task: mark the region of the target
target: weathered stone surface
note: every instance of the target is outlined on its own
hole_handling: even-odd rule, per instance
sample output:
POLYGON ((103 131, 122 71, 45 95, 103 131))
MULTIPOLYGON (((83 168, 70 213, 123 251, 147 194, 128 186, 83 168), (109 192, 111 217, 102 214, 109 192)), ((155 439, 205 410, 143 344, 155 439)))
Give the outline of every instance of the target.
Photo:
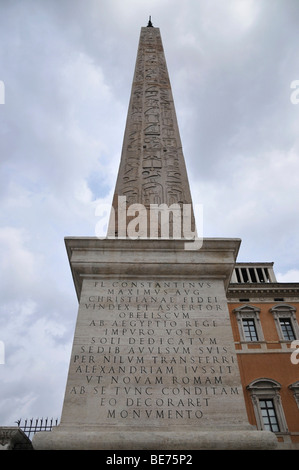
POLYGON ((277 444, 276 438, 273 433, 266 431, 220 431, 216 429, 208 431, 199 431, 195 429, 170 431, 169 430, 159 431, 154 429, 134 431, 130 429, 124 429, 107 432, 107 431, 92 430, 88 427, 81 426, 78 430, 74 427, 58 431, 54 430, 50 433, 37 433, 33 439, 34 446, 37 450, 42 449, 49 450, 53 449, 62 450, 75 450, 79 449, 84 450, 131 450, 184 450, 182 451, 202 450, 272 450, 276 448, 277 444))
POLYGON ((12 426, 2 426, 0 429, 0 450, 32 450, 33 448, 30 440, 24 432, 20 428, 12 426))
MULTIPOLYGON (((171 87, 159 28, 151 27, 152 28, 142 27, 141 31, 126 125, 120 164, 112 205, 118 213, 118 196, 125 196, 128 205, 141 204, 148 208, 152 204, 172 206, 174 204, 192 204, 190 191, 171 87)), ((115 226, 110 224, 107 235, 125 234, 126 222, 121 229, 116 222, 115 226)), ((192 227, 194 227, 194 220, 192 214, 192 227)))
POLYGON ((125 132, 121 162, 115 192, 120 195, 127 195, 129 203, 156 204, 165 203, 170 204, 177 202, 192 203, 184 160, 172 93, 159 28, 141 28, 140 37, 125 132))
MULTIPOLYGON (((246 419, 242 392, 227 306, 223 280, 215 267, 213 267, 213 279, 191 275, 197 257, 203 258, 204 249, 194 253, 189 262, 181 260, 177 274, 159 275, 159 267, 164 265, 162 246, 151 251, 151 240, 143 244, 145 259, 138 261, 139 275, 131 275, 135 270, 134 256, 139 245, 138 241, 131 247, 130 263, 126 265, 126 275, 114 277, 105 272, 101 275, 89 275, 83 279, 78 317, 61 424, 100 424, 106 427, 118 425, 143 427, 145 422, 156 427, 168 427, 173 424, 192 426, 202 429, 213 427, 223 428, 245 425, 246 419), (149 277, 147 265, 155 262, 155 277, 149 277)), ((109 265, 124 256, 122 250, 117 251, 118 241, 114 240, 114 258, 100 265, 110 273, 109 265)), ((175 252, 169 251, 168 262, 178 262, 178 255, 185 245, 177 243, 175 252)), ((225 241, 213 241, 214 256, 219 246, 224 247, 225 241)), ((86 260, 91 255, 86 248, 86 260)), ((98 248, 106 244, 98 241, 98 248)), ((80 254, 82 261, 84 257, 82 248, 80 254)), ((78 255, 77 250, 73 250, 74 256, 78 255)), ((126 244, 122 240, 121 247, 126 244)))
POLYGON ((225 286, 232 271, 240 240, 205 239, 201 250, 188 252, 183 242, 178 240, 159 242, 148 240, 108 240, 68 238, 66 242, 74 279, 78 279, 77 288, 80 303, 61 422, 50 437, 39 433, 34 439, 34 446, 38 448, 44 445, 56 448, 78 446, 82 448, 115 449, 187 448, 259 448, 273 446, 273 433, 257 433, 248 425, 226 301, 225 286))

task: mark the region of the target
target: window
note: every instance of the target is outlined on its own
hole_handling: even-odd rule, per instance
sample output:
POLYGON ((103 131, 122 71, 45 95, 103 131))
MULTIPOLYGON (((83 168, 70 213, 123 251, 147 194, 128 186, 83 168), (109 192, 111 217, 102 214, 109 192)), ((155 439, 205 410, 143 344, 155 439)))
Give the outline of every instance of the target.
POLYGON ((293 329, 292 325, 291 320, 290 318, 279 318, 280 326, 285 340, 291 341, 296 339, 293 329))
POLYGON ((264 429, 267 430, 274 432, 279 432, 279 427, 273 400, 272 399, 268 399, 266 400, 259 400, 259 403, 264 426, 264 429))
POLYGON ((299 409, 299 381, 297 381, 289 386, 288 388, 293 392, 294 398, 297 404, 297 405, 299 409))
POLYGON ((286 304, 280 304, 270 309, 270 311, 273 315, 280 341, 291 341, 299 339, 299 330, 298 323, 296 317, 296 307, 286 304))
POLYGON ((255 320, 253 319, 242 319, 242 322, 245 340, 250 341, 256 341, 258 340, 257 333, 255 325, 255 320))
POLYGON ((278 433, 287 433, 288 431, 281 400, 280 393, 281 385, 272 379, 262 378, 263 379, 258 379, 250 383, 246 388, 250 393, 255 414, 257 426, 258 430, 266 430, 278 433))
POLYGON ((259 316, 261 310, 257 307, 249 305, 244 305, 233 310, 233 312, 236 316, 237 319, 241 342, 249 342, 264 341, 264 339, 259 316))

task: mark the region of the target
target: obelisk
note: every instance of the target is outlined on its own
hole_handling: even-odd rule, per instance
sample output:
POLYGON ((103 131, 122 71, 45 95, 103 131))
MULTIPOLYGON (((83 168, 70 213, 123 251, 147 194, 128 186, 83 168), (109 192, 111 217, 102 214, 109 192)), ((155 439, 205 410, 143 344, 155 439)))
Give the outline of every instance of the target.
MULTIPOLYGON (((110 226, 108 232, 108 236, 128 236, 127 227, 131 217, 119 217, 118 210, 124 198, 127 209, 134 204, 141 204, 148 212, 158 206, 170 208, 187 208, 190 204, 190 230, 195 231, 191 196, 175 109, 169 77, 159 28, 153 28, 150 20, 148 27, 143 27, 141 31, 125 131, 121 158, 114 196, 112 205, 114 210, 110 226), (122 227, 117 226, 119 220, 123 222, 122 227)), ((153 232, 150 234, 150 216, 147 212, 147 230, 142 235, 152 238, 155 234, 155 227, 151 227, 153 232)), ((172 224, 169 231, 169 237, 174 238, 184 236, 183 229, 174 233, 172 224)), ((163 237, 163 233, 157 229, 156 236, 163 237)))
POLYGON ((254 430, 248 423, 226 299, 226 293, 240 244, 240 239, 217 239, 189 240, 194 228, 192 203, 168 73, 159 29, 150 22, 141 31, 121 158, 107 238, 85 237, 67 237, 65 241, 79 304, 78 314, 60 425, 52 431, 36 434, 33 443, 36 449, 109 449, 113 450, 160 449, 267 449, 275 447, 276 438, 273 433, 254 430))

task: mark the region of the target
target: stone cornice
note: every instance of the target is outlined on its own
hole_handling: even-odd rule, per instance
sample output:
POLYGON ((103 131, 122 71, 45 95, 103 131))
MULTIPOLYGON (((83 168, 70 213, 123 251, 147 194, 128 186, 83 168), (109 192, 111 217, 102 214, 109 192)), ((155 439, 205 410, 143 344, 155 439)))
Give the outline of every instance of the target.
POLYGON ((242 283, 231 283, 228 288, 227 295, 228 298, 238 296, 249 296, 253 297, 262 295, 263 297, 268 296, 278 295, 299 296, 299 283, 242 283))
POLYGON ((164 276, 176 278, 184 277, 202 279, 222 279, 226 289, 228 286, 240 245, 240 239, 224 239, 212 238, 204 239, 201 248, 196 250, 186 249, 186 240, 166 240, 140 239, 136 240, 126 239, 101 239, 94 237, 66 237, 65 242, 77 295, 79 300, 84 277, 94 278, 103 276, 124 278, 129 277, 160 278, 164 276))

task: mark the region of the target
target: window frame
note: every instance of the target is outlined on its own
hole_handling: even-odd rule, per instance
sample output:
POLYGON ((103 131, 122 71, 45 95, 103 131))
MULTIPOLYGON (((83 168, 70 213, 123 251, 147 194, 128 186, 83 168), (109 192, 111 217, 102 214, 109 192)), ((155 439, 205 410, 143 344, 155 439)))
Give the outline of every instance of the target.
POLYGON ((272 314, 274 319, 280 342, 291 342, 299 338, 299 327, 298 322, 296 316, 296 307, 286 304, 280 304, 271 308, 270 311, 272 314), (295 337, 294 339, 285 339, 284 334, 280 320, 282 319, 290 319, 290 323, 295 337))
POLYGON ((282 331, 282 335, 283 335, 285 341, 292 341, 296 340, 296 337, 292 323, 292 321, 290 317, 279 317, 279 324, 282 331), (288 337, 291 336, 292 334, 292 338, 288 337), (289 329, 288 327, 290 327, 290 331, 289 329))
POLYGON ((257 332, 255 318, 242 318, 242 327, 245 340, 249 342, 254 342, 258 341, 258 334, 257 332), (253 325, 253 330, 252 328, 253 325))
POLYGON ((277 434, 283 434, 288 433, 288 429, 285 417, 280 395, 281 385, 276 381, 272 379, 265 378, 261 378, 255 380, 249 384, 246 388, 250 394, 253 406, 258 430, 266 430, 261 407, 261 400, 272 400, 279 430, 280 431, 271 431, 277 434))
POLYGON ((261 309, 255 306, 250 305, 246 304, 239 307, 233 310, 233 312, 236 316, 240 337, 240 341, 249 344, 255 343, 264 342, 264 337, 260 320, 260 313, 261 309), (247 339, 245 333, 244 329, 243 320, 253 320, 254 322, 257 340, 251 340, 247 339))
POLYGON ((279 423, 275 407, 274 400, 271 398, 259 398, 259 405, 260 407, 263 424, 263 425, 265 429, 275 433, 280 432, 279 423), (275 423, 271 422, 271 418, 275 418, 275 423), (271 415, 271 410, 273 413, 272 417, 271 415), (271 406, 268 405, 268 403, 271 403, 271 406), (268 421, 268 423, 266 423, 266 418, 268 421), (273 429, 275 427, 278 429, 273 429), (265 411, 266 413, 263 412, 265 411))

